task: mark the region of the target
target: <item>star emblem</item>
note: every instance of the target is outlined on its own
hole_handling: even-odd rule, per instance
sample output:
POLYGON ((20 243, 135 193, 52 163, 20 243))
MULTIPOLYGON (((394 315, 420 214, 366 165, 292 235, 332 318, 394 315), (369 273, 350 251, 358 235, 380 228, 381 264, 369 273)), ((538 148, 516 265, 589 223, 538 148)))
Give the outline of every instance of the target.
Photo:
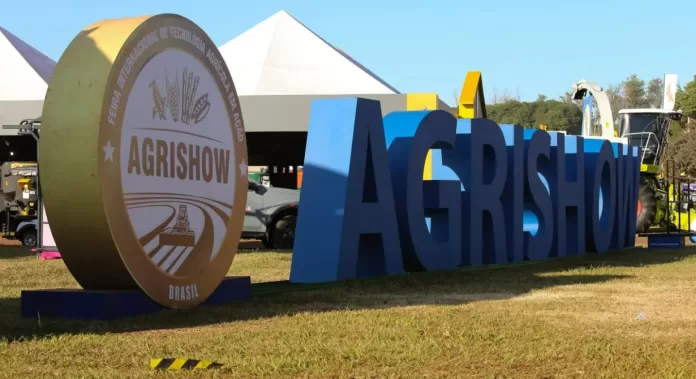
POLYGON ((245 161, 243 159, 242 163, 239 164, 240 173, 240 177, 246 177, 248 172, 248 167, 245 161))
POLYGON ((103 145, 104 156, 104 160, 105 162, 108 160, 113 162, 113 156, 115 149, 111 144, 109 139, 104 147, 103 145))

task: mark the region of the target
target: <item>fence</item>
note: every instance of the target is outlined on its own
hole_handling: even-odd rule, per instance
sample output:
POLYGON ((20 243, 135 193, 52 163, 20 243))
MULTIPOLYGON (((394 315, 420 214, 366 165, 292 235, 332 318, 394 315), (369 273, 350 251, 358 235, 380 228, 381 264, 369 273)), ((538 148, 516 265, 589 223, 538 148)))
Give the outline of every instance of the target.
POLYGON ((659 225, 655 225, 646 232, 638 234, 640 236, 663 235, 691 237, 696 236, 696 228, 691 226, 693 222, 696 222, 696 209, 693 208, 696 201, 696 178, 689 177, 679 174, 675 166, 673 161, 669 160, 664 163, 664 169, 654 182, 655 186, 656 216, 660 220, 659 225))

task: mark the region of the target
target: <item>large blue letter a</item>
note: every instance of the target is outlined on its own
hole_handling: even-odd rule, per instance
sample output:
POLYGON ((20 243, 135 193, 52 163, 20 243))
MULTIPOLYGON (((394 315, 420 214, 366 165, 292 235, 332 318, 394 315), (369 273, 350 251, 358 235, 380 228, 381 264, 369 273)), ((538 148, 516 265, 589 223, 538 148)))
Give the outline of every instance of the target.
POLYGON ((393 194, 380 105, 379 101, 356 98, 317 99, 312 104, 304 166, 304 172, 291 270, 290 282, 309 283, 335 281, 361 277, 397 274, 404 272, 397 226, 393 194))

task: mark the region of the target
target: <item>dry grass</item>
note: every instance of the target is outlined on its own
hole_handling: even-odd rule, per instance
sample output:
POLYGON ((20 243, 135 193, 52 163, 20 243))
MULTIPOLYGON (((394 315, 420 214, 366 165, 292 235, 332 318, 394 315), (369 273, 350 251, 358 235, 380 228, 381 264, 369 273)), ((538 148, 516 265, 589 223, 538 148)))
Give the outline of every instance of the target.
MULTIPOLYGON (((20 289, 77 286, 60 261, 39 261, 21 256, 21 248, 4 247, 0 252, 0 377, 146 377, 150 376, 201 377, 352 377, 599 378, 687 378, 696 377, 696 247, 676 251, 650 251, 642 249, 600 256, 592 255, 508 268, 417 274, 387 279, 353 282, 332 288, 261 296, 248 303, 224 307, 208 307, 111 322, 72 322, 53 320, 22 320, 18 318, 20 289), (155 373, 147 368, 150 357, 181 356, 214 360, 225 364, 221 370, 207 372, 155 373), (633 319, 643 311, 647 320, 633 319)), ((255 282, 286 279, 289 271, 289 253, 240 253, 230 273, 251 275, 255 282)), ((275 285, 276 290, 288 287, 275 285)))

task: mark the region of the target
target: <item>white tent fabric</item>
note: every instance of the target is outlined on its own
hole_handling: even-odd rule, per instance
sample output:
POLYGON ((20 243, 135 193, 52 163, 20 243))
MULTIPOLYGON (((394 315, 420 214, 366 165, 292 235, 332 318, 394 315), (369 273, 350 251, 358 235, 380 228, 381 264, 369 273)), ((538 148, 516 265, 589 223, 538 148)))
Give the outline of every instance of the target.
MULTIPOLYGON (((48 84, 56 64, 55 62, 0 26, 0 125, 17 125, 22 119, 35 118, 40 116, 48 84)), ((15 135, 17 131, 0 129, 0 135, 15 135)))
POLYGON ((352 94, 398 94, 399 92, 342 51, 336 48, 316 34, 285 11, 280 11, 220 47, 220 51, 229 68, 239 96, 260 95, 329 95, 352 94))
POLYGON ((0 26, 0 101, 43 100, 46 94, 47 86, 56 64, 55 62, 0 26))

